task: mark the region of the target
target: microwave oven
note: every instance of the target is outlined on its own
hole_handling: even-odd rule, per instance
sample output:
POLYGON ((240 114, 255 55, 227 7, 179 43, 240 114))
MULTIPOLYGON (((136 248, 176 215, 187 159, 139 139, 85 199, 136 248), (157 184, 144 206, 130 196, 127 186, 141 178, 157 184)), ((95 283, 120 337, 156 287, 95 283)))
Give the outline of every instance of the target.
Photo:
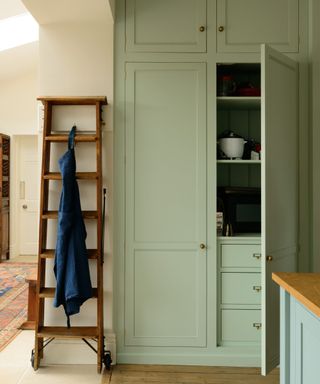
POLYGON ((217 210, 223 212, 224 223, 224 235, 226 234, 225 229, 227 225, 232 228, 233 235, 245 233, 261 233, 261 188, 243 187, 219 187, 217 192, 218 204, 217 210))

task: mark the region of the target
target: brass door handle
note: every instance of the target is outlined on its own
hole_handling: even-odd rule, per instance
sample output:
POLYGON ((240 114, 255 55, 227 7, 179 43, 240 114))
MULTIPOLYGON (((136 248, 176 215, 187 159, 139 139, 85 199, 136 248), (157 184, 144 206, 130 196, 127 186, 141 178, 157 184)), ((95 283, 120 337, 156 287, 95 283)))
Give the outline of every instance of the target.
POLYGON ((224 27, 223 26, 219 26, 218 30, 219 32, 223 32, 224 31, 224 27))
POLYGON ((262 326, 262 324, 260 323, 253 323, 253 327, 254 327, 258 330, 260 330, 262 326))
POLYGON ((207 246, 203 243, 200 244, 200 249, 205 249, 206 247, 207 246))
POLYGON ((204 32, 205 31, 205 27, 204 26, 200 26, 199 29, 200 32, 204 32))
POLYGON ((253 290, 257 292, 260 292, 262 289, 262 287, 260 286, 253 286, 253 290))
POLYGON ((259 253, 253 253, 253 258, 257 258, 255 259, 260 260, 261 258, 261 254, 259 253))
POLYGON ((273 257, 271 255, 267 255, 269 256, 266 256, 266 261, 269 262, 273 261, 273 257))

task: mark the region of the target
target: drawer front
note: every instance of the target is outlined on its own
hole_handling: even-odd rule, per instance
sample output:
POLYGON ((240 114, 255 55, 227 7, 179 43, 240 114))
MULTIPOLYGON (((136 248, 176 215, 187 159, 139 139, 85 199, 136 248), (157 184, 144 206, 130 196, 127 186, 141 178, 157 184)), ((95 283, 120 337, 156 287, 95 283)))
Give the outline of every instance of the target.
POLYGON ((261 273, 221 273, 221 300, 222 304, 260 304, 261 300, 261 273))
POLYGON ((222 344, 225 342, 260 342, 261 336, 261 328, 258 328, 258 325, 261 324, 261 314, 260 310, 221 310, 221 338, 222 344))
POLYGON ((225 268, 230 267, 238 268, 243 268, 247 267, 252 268, 260 268, 261 254, 261 244, 221 244, 221 267, 225 268))

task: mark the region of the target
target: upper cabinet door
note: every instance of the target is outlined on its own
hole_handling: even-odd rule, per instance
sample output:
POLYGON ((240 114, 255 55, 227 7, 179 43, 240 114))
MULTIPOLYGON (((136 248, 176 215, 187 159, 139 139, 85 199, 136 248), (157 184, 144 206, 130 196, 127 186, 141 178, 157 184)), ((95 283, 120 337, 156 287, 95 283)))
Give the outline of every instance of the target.
POLYGON ((263 46, 261 62, 262 66, 262 102, 261 106, 262 140, 262 293, 262 373, 266 374, 279 364, 279 291, 271 276, 272 272, 278 271, 295 272, 298 249, 298 96, 298 67, 294 61, 267 46, 263 46))
POLYGON ((126 0, 126 50, 130 52, 206 52, 206 0, 126 0))
POLYGON ((264 43, 268 44, 282 52, 298 52, 299 48, 298 25, 298 18, 299 0, 218 0, 217 7, 217 48, 218 52, 260 52, 260 44, 264 43))

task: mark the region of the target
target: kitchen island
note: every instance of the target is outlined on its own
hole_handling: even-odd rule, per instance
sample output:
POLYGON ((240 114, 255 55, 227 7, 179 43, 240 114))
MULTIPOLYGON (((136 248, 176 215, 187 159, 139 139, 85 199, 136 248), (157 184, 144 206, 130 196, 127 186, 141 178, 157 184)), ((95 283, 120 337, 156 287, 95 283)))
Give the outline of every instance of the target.
POLYGON ((280 287, 280 384, 313 384, 320 383, 320 277, 320 273, 291 273, 279 272, 272 275, 273 279, 280 287))

